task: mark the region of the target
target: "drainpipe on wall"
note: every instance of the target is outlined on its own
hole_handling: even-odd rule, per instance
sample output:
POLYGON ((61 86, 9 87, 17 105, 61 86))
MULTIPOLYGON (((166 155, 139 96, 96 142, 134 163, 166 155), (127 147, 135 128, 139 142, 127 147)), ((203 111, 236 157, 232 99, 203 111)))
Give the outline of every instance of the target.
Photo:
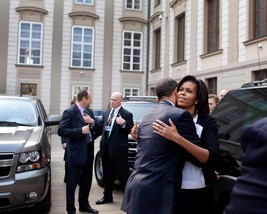
POLYGON ((150 49, 150 10, 151 0, 148 0, 148 4, 147 17, 147 22, 148 20, 147 25, 147 47, 146 64, 146 69, 145 90, 145 94, 148 95, 148 89, 149 73, 149 65, 150 49))

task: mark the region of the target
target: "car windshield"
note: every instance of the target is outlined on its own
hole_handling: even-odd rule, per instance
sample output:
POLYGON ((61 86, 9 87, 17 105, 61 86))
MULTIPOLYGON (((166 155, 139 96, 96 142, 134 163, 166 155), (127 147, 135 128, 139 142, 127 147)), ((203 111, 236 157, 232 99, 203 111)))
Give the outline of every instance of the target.
POLYGON ((23 100, 17 100, 7 99, 5 100, 1 100, 0 103, 1 108, 0 113, 0 120, 1 124, 6 126, 25 125, 33 125, 37 124, 37 119, 36 112, 32 103, 27 101, 27 102, 23 100))
POLYGON ((157 105, 157 103, 153 102, 124 102, 123 101, 122 106, 133 114, 133 119, 140 123, 143 118, 151 109, 157 105))
POLYGON ((267 88, 253 88, 251 89, 241 89, 229 91, 223 99, 218 105, 212 115, 216 120, 219 127, 219 139, 234 143, 240 143, 240 138, 242 130, 248 125, 251 124, 260 119, 267 116, 267 88))

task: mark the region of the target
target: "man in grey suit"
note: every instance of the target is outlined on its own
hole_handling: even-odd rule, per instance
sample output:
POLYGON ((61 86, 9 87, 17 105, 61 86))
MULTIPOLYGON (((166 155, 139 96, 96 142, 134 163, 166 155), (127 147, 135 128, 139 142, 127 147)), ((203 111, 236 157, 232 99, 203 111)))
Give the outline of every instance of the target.
MULTIPOLYGON (((196 133, 195 126, 190 113, 182 109, 175 107, 177 90, 177 82, 170 78, 164 78, 156 85, 156 94, 160 102, 158 106, 153 109, 149 114, 144 117, 138 128, 138 137, 137 154, 135 164, 135 169, 128 179, 124 194, 122 205, 121 209, 130 214, 167 214, 179 213, 179 192, 182 176, 182 171, 185 159, 191 157, 188 153, 175 143, 164 138, 154 133, 153 124, 157 118, 168 124, 169 118, 173 121, 181 135, 193 143, 200 145, 199 139, 196 133)), ((192 156, 192 161, 195 159, 192 156)))

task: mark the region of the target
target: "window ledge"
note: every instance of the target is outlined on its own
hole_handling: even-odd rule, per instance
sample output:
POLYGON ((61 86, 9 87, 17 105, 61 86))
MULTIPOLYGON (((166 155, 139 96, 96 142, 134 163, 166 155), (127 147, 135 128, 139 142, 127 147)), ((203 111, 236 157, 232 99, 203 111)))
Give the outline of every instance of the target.
POLYGON ((172 66, 170 67, 174 67, 182 65, 187 63, 187 60, 184 60, 180 62, 176 62, 170 65, 172 66))
POLYGON ((247 45, 255 44, 259 42, 261 42, 267 40, 267 36, 263 36, 265 37, 261 37, 259 38, 253 39, 243 42, 244 46, 249 46, 247 45))
POLYGON ((144 71, 140 71, 130 70, 120 70, 121 73, 144 73, 144 71))
POLYGON ((91 68, 77 67, 69 67, 69 70, 84 70, 91 71, 95 71, 95 68, 91 68))
POLYGON ((151 73, 161 72, 161 68, 157 68, 157 69, 150 70, 151 73))
POLYGON ((201 59, 216 55, 221 54, 223 51, 223 49, 219 49, 219 50, 209 53, 207 53, 200 55, 200 57, 201 59))
POLYGON ((25 64, 15 64, 16 67, 22 67, 35 68, 44 68, 44 66, 43 65, 39 65, 25 64))

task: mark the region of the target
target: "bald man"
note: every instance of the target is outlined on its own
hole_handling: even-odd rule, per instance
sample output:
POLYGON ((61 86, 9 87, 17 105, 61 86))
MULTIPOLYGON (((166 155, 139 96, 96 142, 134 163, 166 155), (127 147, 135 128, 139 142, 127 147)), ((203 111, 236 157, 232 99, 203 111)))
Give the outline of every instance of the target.
POLYGON ((113 198, 112 194, 116 175, 118 177, 120 185, 122 192, 124 192, 125 186, 129 175, 128 158, 128 136, 133 126, 133 117, 132 113, 123 108, 121 104, 122 100, 122 94, 119 92, 113 92, 110 99, 110 104, 111 108, 104 113, 103 118, 103 124, 104 124, 101 141, 100 142, 100 154, 102 161, 103 172, 104 190, 104 197, 96 201, 96 204, 102 204, 109 203, 113 202, 113 198))
POLYGON ((227 94, 229 90, 225 89, 221 90, 220 94, 219 99, 220 100, 227 94))

